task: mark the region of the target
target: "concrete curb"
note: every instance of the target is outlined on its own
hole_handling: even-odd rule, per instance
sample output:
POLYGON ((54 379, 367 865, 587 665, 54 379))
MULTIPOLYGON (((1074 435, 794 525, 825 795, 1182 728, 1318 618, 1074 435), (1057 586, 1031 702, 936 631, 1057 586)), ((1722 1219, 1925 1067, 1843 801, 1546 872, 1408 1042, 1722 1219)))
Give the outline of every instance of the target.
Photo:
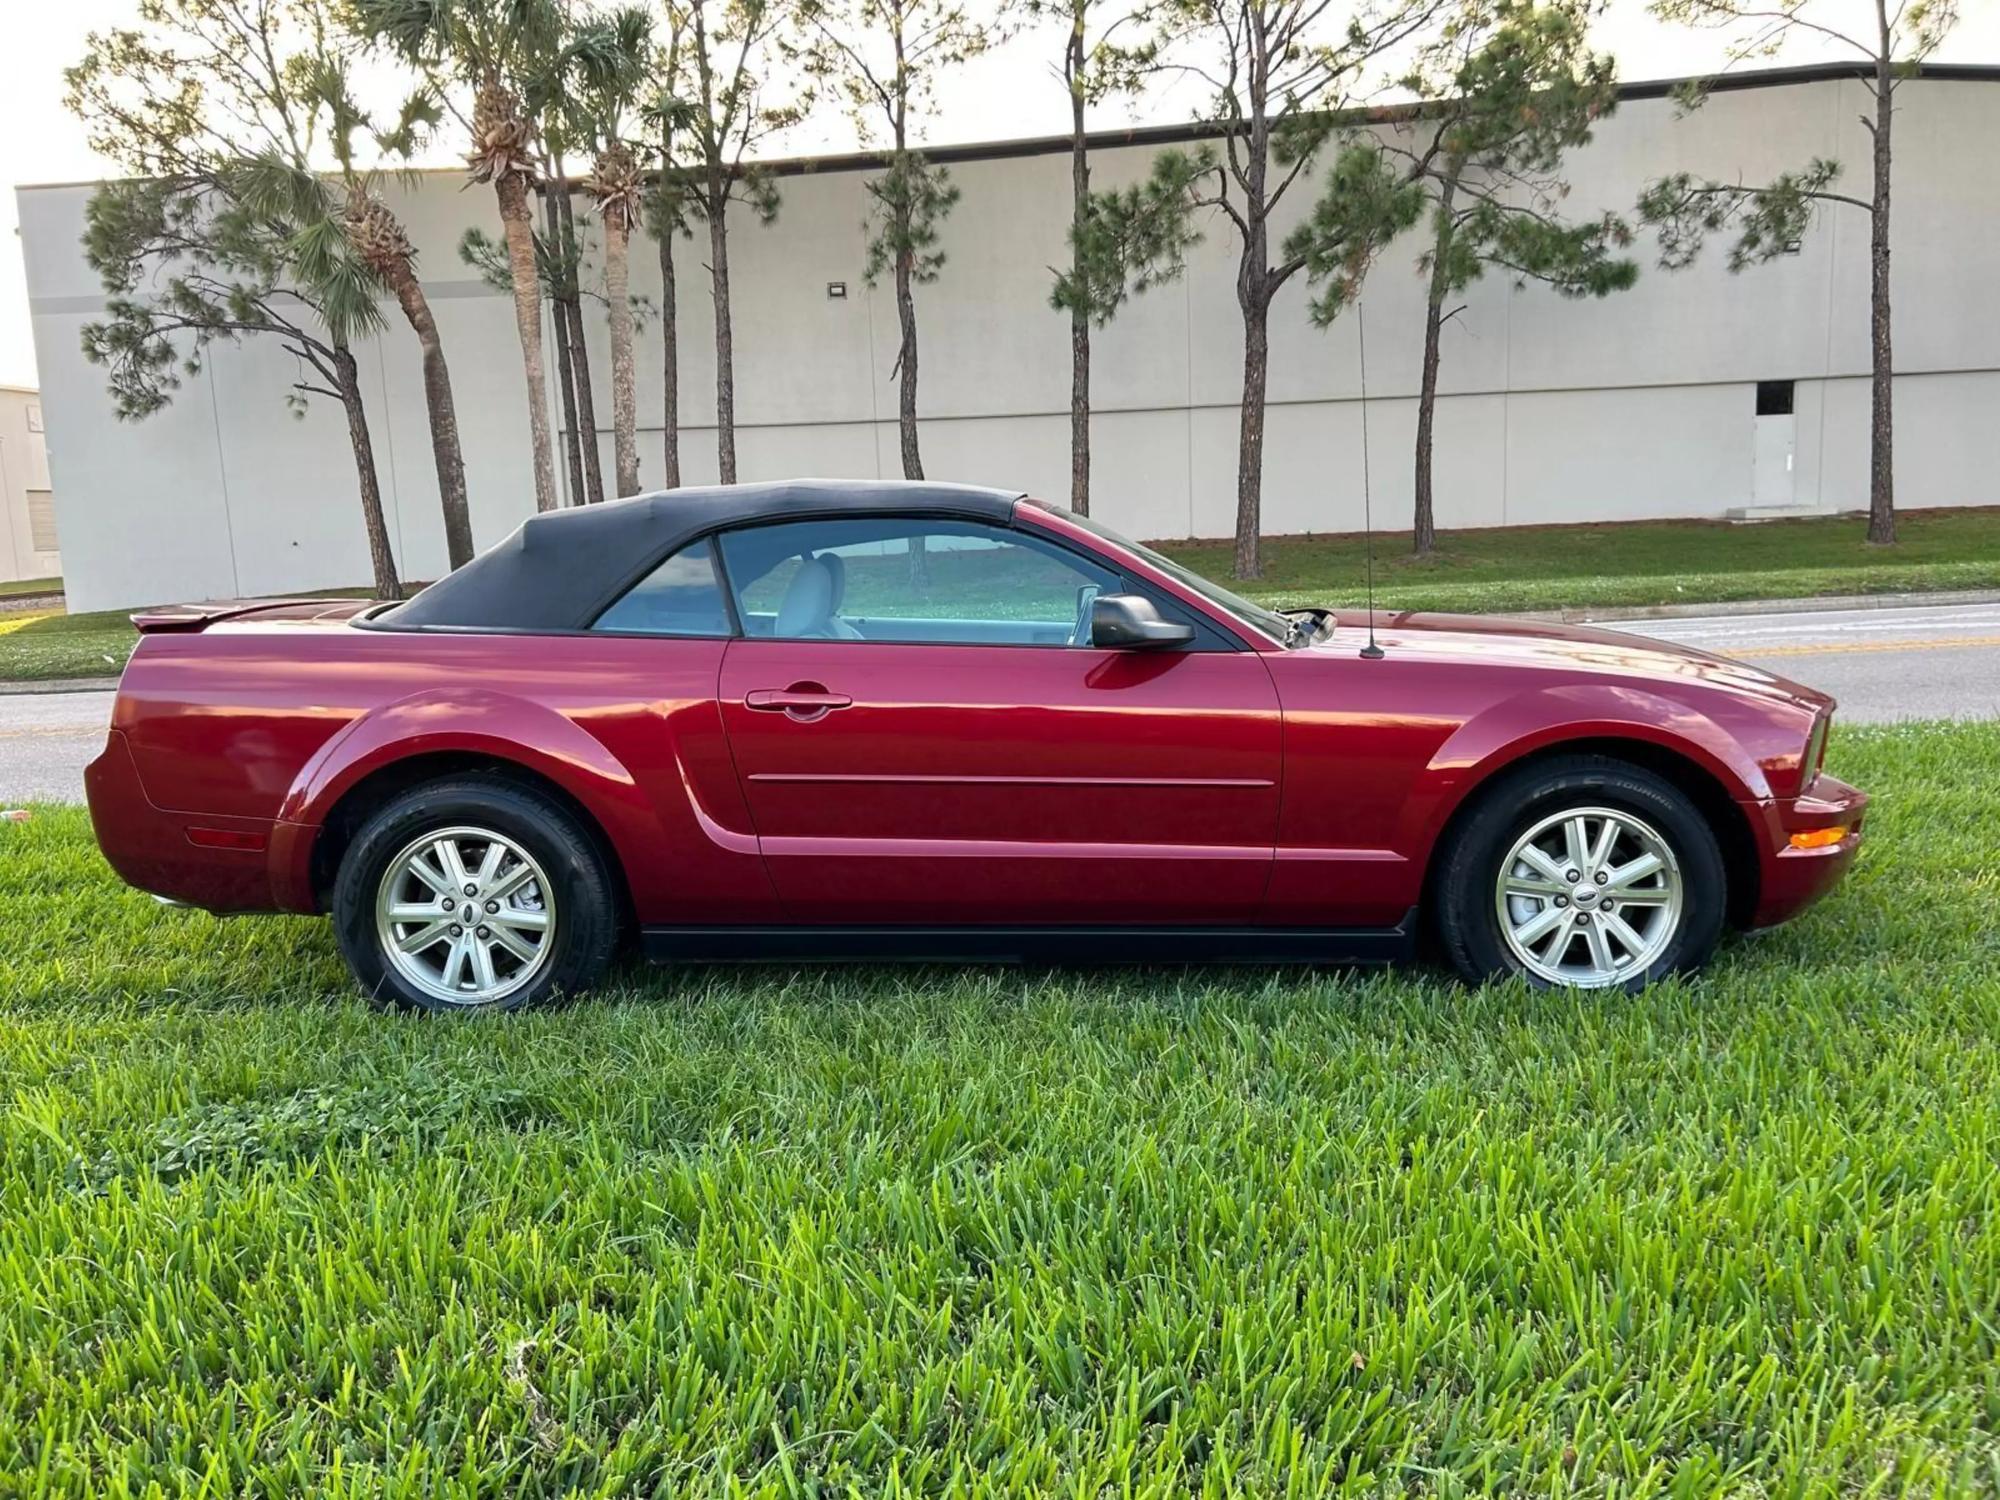
POLYGON ((44 596, 7 596, 0 599, 0 618, 23 614, 40 613, 61 609, 64 603, 64 595, 48 595, 44 596))
POLYGON ((0 696, 77 693, 96 691, 109 691, 116 688, 119 677, 49 679, 36 681, 0 682, 0 696))

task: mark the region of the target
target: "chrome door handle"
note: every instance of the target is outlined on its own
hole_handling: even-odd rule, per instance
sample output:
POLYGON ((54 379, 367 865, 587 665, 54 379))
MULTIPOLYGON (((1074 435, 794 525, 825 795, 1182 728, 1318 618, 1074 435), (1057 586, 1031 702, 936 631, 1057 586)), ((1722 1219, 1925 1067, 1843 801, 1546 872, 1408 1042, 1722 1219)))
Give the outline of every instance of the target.
POLYGON ((833 710, 851 706, 853 700, 847 695, 829 692, 816 684, 797 684, 785 689, 755 689, 745 694, 745 706, 753 710, 785 713, 796 720, 807 722, 817 720, 833 710))

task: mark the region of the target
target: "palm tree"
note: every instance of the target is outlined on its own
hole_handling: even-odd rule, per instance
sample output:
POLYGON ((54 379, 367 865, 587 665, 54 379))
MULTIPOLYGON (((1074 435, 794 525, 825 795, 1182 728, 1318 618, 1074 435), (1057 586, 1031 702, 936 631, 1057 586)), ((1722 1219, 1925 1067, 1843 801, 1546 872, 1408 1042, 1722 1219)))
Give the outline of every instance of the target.
POLYGON ((597 149, 589 183, 605 233, 605 269, 611 348, 615 489, 619 497, 638 493, 633 313, 629 287, 629 248, 631 231, 640 220, 643 203, 643 178, 638 155, 623 135, 649 63, 651 21, 646 12, 633 6, 586 24, 572 44, 579 86, 572 98, 597 149))
MULTIPOLYGON (((215 236, 209 248, 217 262, 238 276, 257 272, 253 281, 227 287, 213 277, 190 296, 191 279, 168 292, 168 313, 182 317, 205 305, 226 307, 236 324, 227 337, 258 328, 278 333, 324 384, 304 375, 294 384, 300 395, 326 395, 340 401, 348 423, 377 598, 400 598, 401 586, 388 536, 377 469, 353 344, 385 326, 376 299, 381 283, 373 270, 355 252, 330 205, 324 182, 307 167, 304 152, 291 142, 252 155, 219 161, 207 176, 213 200, 205 209, 215 236), (323 337, 274 309, 286 298, 309 307, 324 331, 323 337)), ((167 258, 177 259, 199 240, 174 245, 167 258)), ((212 327, 223 328, 212 311, 205 314, 212 327)))
POLYGON ((604 499, 591 372, 582 316, 584 245, 576 227, 572 206, 572 185, 566 168, 566 143, 559 138, 560 120, 554 120, 555 129, 543 135, 543 232, 538 247, 544 288, 551 304, 557 344, 558 382, 566 425, 566 455, 573 503, 596 503, 604 499))
MULTIPOLYGON (((599 460, 592 381, 582 331, 583 270, 586 249, 569 210, 571 187, 553 130, 543 136, 542 227, 534 239, 541 294, 550 311, 555 338, 556 379, 563 423, 563 444, 570 504, 596 503, 605 498, 599 460)), ((506 246, 476 227, 464 231, 459 244, 460 258, 494 289, 511 294, 514 278, 506 246)))
POLYGON ((662 285, 661 308, 662 335, 664 470, 661 484, 668 489, 681 486, 679 418, 678 298, 674 238, 687 232, 688 182, 677 152, 685 139, 693 106, 680 95, 684 65, 684 13, 677 5, 667 7, 667 34, 664 44, 656 48, 650 67, 652 91, 642 110, 643 122, 656 139, 659 164, 655 183, 646 200, 648 226, 656 241, 662 285))
POLYGON ((293 356, 296 370, 286 399, 296 410, 316 394, 339 401, 345 414, 377 595, 398 598, 400 583, 388 533, 354 344, 382 327, 378 280, 349 245, 310 166, 317 153, 317 109, 298 89, 331 22, 324 0, 147 0, 135 29, 91 34, 85 56, 65 73, 65 105, 86 124, 90 146, 131 174, 100 186, 85 211, 84 253, 105 291, 104 315, 81 330, 86 359, 107 369, 109 390, 120 416, 142 419, 169 404, 185 377, 198 372, 212 344, 263 335, 293 356))
POLYGON ((343 61, 328 55, 321 58, 311 89, 331 117, 328 138, 341 172, 346 195, 338 213, 348 242, 356 255, 392 293, 420 344, 427 413, 450 567, 455 570, 471 560, 474 550, 464 467, 450 376, 438 327, 416 271, 416 253, 406 231, 376 191, 373 176, 356 170, 353 146, 356 133, 366 130, 381 151, 407 158, 415 153, 421 133, 437 124, 438 112, 427 90, 407 100, 393 129, 377 132, 353 98, 343 61))
POLYGON ((674 239, 685 232, 685 188, 673 157, 674 131, 670 115, 653 112, 660 136, 660 166, 656 182, 647 198, 648 226, 656 241, 662 285, 661 296, 664 458, 662 485, 666 488, 680 488, 678 317, 678 295, 674 239))
POLYGON ((441 336, 416 271, 416 253, 405 229, 364 179, 351 180, 341 216, 349 243, 358 257, 389 288, 419 342, 427 416, 444 525, 449 567, 455 570, 470 561, 475 553, 463 459, 450 375, 441 336))
POLYGON ((573 153, 595 151, 597 133, 588 100, 593 76, 618 69, 619 41, 615 27, 596 17, 579 24, 566 23, 553 48, 538 54, 523 81, 523 106, 538 128, 544 223, 541 261, 544 284, 552 303, 557 340, 559 382, 567 427, 567 458, 575 503, 596 503, 605 499, 592 376, 583 315, 585 244, 576 222, 573 203, 575 187, 566 162, 573 153))
POLYGON ((502 222, 527 389, 537 511, 549 511, 558 505, 548 408, 540 286, 530 197, 537 178, 534 123, 522 107, 522 94, 560 49, 565 17, 555 0, 352 0, 352 18, 357 31, 419 68, 440 85, 453 81, 474 91, 469 123, 472 147, 467 159, 470 180, 493 186, 502 222))
POLYGON ((615 485, 619 498, 639 492, 636 422, 634 320, 629 288, 629 243, 632 228, 638 223, 642 204, 642 175, 635 151, 623 141, 613 141, 598 151, 590 184, 606 234, 606 272, 611 355, 615 485))

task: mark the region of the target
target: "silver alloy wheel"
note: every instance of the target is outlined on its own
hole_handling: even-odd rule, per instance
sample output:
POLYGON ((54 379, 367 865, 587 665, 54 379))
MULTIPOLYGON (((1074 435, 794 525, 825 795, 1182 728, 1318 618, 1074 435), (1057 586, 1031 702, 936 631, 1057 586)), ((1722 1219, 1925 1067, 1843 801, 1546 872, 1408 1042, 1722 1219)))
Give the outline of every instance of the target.
POLYGON ((527 986, 548 962, 554 947, 557 913, 551 885, 538 863, 514 841, 489 829, 461 826, 428 832, 413 840, 389 862, 377 891, 376 925, 383 958, 409 983, 435 999, 454 1005, 479 1006, 495 1003, 527 986))
POLYGON ((1509 951, 1525 969, 1552 983, 1593 989, 1623 984, 1645 973, 1666 952, 1681 922, 1684 884, 1675 852, 1653 828, 1630 812, 1602 807, 1577 807, 1546 816, 1521 835, 1501 863, 1495 887, 1500 933, 1509 951))

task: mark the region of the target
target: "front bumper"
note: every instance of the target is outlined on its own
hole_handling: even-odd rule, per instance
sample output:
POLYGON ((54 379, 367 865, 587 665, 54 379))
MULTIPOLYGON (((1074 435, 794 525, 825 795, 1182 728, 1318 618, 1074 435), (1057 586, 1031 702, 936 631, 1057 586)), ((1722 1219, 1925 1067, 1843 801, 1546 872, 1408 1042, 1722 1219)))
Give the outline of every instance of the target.
POLYGON ((1750 804, 1747 810, 1760 827, 1758 843, 1760 860, 1759 897, 1749 924, 1752 929, 1771 926, 1796 916, 1834 886, 1853 863, 1861 846, 1868 794, 1822 772, 1799 797, 1750 804), (1838 827, 1844 831, 1835 843, 1801 849, 1790 842, 1792 834, 1838 827))

